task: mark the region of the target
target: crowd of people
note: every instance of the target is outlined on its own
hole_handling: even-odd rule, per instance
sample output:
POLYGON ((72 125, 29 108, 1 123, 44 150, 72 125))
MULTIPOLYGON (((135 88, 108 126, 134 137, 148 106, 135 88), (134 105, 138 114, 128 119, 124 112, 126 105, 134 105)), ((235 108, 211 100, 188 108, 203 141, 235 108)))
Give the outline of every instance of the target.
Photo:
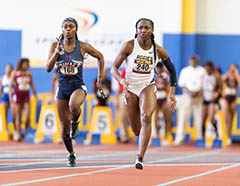
POLYGON ((193 115, 196 132, 196 138, 200 140, 205 137, 207 122, 206 124, 207 117, 214 128, 216 138, 219 137, 217 125, 217 122, 215 118, 215 113, 217 108, 222 110, 224 116, 225 124, 227 132, 227 144, 231 145, 231 140, 232 124, 234 115, 236 111, 236 105, 238 90, 240 84, 239 67, 235 64, 231 64, 229 67, 227 72, 222 76, 219 68, 214 66, 213 62, 209 61, 206 61, 203 67, 199 65, 199 57, 195 55, 190 57, 189 65, 181 70, 178 83, 179 87, 181 87, 183 93, 180 101, 179 108, 179 116, 177 126, 177 130, 175 139, 174 144, 179 145, 184 142, 185 132, 185 127, 186 123, 189 123, 190 117, 193 115))
MULTIPOLYGON (((152 116, 156 115, 154 120, 157 136, 160 136, 160 132, 161 126, 159 120, 159 111, 163 114, 165 126, 164 140, 163 144, 168 145, 168 138, 172 133, 173 112, 176 108, 175 89, 177 81, 175 68, 166 50, 157 44, 154 39, 154 24, 150 19, 142 18, 136 22, 135 28, 136 28, 135 38, 124 43, 121 49, 113 63, 111 70, 111 75, 119 82, 119 88, 117 91, 117 100, 116 107, 120 117, 120 141, 124 143, 130 143, 130 136, 128 132, 129 123, 134 134, 139 137, 139 149, 136 160, 135 165, 137 169, 143 169, 143 159, 148 146, 152 131, 152 116), (119 69, 124 62, 126 67, 120 71, 119 69)), ((62 131, 62 138, 66 148, 69 153, 67 166, 76 166, 76 155, 73 149, 72 140, 77 138, 78 134, 78 122, 81 112, 80 106, 84 103, 87 93, 87 89, 82 76, 84 55, 87 53, 92 56, 98 59, 98 75, 96 79, 93 83, 93 91, 98 101, 96 106, 108 106, 108 100, 112 92, 112 88, 111 81, 108 77, 108 70, 104 68, 104 57, 99 51, 89 44, 78 40, 77 32, 78 28, 78 24, 76 20, 72 18, 66 18, 61 25, 62 29, 62 33, 56 42, 52 42, 46 66, 47 72, 51 72, 56 66, 56 73, 54 73, 51 85, 51 89, 59 115, 62 131)), ((222 109, 224 116, 227 131, 228 143, 230 146, 231 142, 232 123, 236 107, 237 90, 240 84, 239 67, 235 64, 230 65, 228 70, 223 76, 219 69, 214 66, 213 62, 207 60, 202 68, 199 64, 199 57, 196 55, 190 57, 189 66, 183 68, 180 73, 178 84, 182 91, 182 97, 178 105, 179 115, 175 140, 173 145, 179 145, 184 142, 185 132, 185 125, 189 122, 191 115, 193 115, 197 139, 204 139, 206 131, 206 122, 208 118, 214 129, 217 137, 219 137, 215 113, 217 108, 222 109)), ((13 139, 17 141, 21 141, 26 133, 30 120, 30 88, 36 99, 38 99, 29 68, 29 59, 25 58, 21 58, 16 65, 16 69, 11 65, 6 66, 5 74, 0 81, 2 102, 6 111, 6 119, 10 108, 12 115, 14 126, 13 139), (24 131, 21 133, 21 126, 23 113, 25 113, 24 126, 24 131)))

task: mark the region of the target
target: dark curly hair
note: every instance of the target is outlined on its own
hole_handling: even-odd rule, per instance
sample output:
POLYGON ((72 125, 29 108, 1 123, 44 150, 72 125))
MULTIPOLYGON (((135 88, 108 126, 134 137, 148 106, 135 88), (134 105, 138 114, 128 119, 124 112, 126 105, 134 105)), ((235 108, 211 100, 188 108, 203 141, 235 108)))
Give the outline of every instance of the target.
POLYGON ((17 63, 16 65, 16 69, 17 71, 21 71, 22 69, 22 64, 25 62, 29 63, 29 59, 27 58, 20 58, 17 63))

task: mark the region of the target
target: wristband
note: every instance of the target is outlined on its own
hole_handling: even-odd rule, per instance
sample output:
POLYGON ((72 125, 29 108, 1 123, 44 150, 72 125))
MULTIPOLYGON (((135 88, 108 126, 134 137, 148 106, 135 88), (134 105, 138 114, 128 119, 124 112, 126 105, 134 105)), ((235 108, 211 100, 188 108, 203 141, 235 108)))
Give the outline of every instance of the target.
POLYGON ((122 78, 120 82, 121 86, 122 85, 124 84, 126 80, 123 78, 122 78))

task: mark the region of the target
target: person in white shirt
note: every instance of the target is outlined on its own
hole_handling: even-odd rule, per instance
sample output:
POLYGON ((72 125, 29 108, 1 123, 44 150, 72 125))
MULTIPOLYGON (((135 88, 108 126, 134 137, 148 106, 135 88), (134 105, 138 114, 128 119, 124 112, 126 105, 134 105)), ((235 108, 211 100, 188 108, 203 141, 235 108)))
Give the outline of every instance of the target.
POLYGON ((182 143, 184 139, 185 135, 185 124, 190 121, 189 120, 191 115, 193 114, 195 126, 196 128, 196 135, 197 139, 202 139, 202 95, 201 91, 202 87, 202 79, 205 72, 204 68, 199 65, 199 57, 195 55, 190 57, 189 63, 190 65, 182 69, 180 73, 178 84, 182 89, 183 94, 181 103, 179 105, 179 116, 176 135, 174 143, 174 145, 178 145, 182 143))

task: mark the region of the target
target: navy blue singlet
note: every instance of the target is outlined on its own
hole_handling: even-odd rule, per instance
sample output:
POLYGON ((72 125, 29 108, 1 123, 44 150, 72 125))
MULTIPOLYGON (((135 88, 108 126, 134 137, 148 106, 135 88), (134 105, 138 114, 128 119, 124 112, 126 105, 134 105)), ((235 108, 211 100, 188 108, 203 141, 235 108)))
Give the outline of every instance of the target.
MULTIPOLYGON (((84 85, 83 78, 82 79, 83 61, 83 57, 80 48, 80 43, 77 39, 76 41, 76 45, 75 49, 71 52, 68 52, 64 51, 64 53, 59 55, 56 62, 56 67, 57 65, 59 88, 61 88, 66 89, 71 88, 74 86, 84 85)), ((61 44, 63 45, 63 40, 61 40, 61 44)))

